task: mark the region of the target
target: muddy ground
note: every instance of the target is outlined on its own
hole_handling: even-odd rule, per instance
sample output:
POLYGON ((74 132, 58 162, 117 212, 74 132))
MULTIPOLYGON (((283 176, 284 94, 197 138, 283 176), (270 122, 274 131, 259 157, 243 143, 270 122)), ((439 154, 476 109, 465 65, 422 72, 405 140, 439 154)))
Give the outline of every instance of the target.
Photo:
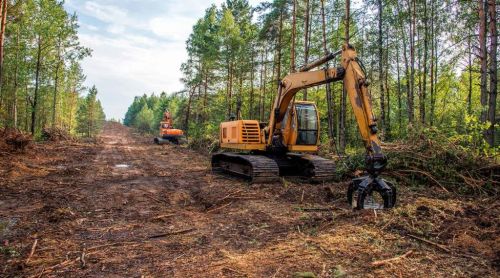
POLYGON ((352 211, 345 202, 346 183, 305 184, 290 180, 272 184, 250 184, 238 179, 215 175, 210 172, 208 157, 182 147, 166 145, 159 146, 151 144, 151 138, 141 137, 118 123, 108 123, 98 141, 91 143, 74 142, 37 144, 25 153, 0 152, 0 277, 295 277, 383 277, 498 277, 500 268, 500 206, 496 196, 469 197, 452 195, 435 188, 409 188, 399 184, 399 207, 389 211, 352 211))

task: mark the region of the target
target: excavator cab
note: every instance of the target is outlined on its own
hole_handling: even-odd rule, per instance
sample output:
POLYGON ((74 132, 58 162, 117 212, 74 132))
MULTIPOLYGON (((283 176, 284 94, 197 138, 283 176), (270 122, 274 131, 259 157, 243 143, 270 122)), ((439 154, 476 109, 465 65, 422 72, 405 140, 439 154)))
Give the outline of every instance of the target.
POLYGON ((284 144, 290 148, 294 148, 294 146, 312 147, 311 151, 317 151, 316 147, 319 143, 319 114, 316 106, 314 102, 302 101, 297 101, 290 104, 283 120, 284 125, 281 129, 281 133, 283 134, 283 138, 284 144))
POLYGON ((317 145, 319 141, 319 119, 317 108, 314 103, 296 103, 295 107, 297 122, 297 134, 296 145, 317 145))

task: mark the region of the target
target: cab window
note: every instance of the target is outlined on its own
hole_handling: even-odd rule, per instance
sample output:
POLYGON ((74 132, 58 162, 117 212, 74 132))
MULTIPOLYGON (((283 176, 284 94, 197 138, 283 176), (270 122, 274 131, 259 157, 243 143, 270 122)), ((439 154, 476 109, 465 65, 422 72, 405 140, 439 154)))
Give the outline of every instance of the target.
POLYGON ((296 104, 296 108, 298 129, 298 134, 296 144, 299 145, 316 145, 318 136, 318 122, 317 113, 314 105, 310 104, 296 104))

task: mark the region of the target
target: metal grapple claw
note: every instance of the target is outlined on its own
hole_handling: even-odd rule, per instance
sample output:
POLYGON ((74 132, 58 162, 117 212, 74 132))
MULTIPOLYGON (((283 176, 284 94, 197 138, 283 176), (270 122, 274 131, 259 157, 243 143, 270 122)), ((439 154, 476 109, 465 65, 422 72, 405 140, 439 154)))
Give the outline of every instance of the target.
POLYGON ((396 188, 393 184, 381 178, 370 175, 354 179, 349 186, 347 194, 348 201, 351 206, 356 209, 387 209, 395 206, 397 193, 396 188))

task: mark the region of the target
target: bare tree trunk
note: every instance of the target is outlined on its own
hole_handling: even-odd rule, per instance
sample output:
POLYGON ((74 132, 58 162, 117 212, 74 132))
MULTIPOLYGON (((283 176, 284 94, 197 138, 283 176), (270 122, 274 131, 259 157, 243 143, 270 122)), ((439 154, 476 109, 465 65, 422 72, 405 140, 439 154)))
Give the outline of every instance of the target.
POLYGON ((291 57, 290 72, 295 72, 295 60, 296 56, 295 52, 296 38, 296 12, 297 0, 293 0, 293 5, 292 24, 292 29, 291 48, 291 57))
POLYGON ((18 90, 18 77, 19 57, 20 44, 19 46, 20 39, 19 28, 17 28, 16 37, 16 51, 15 60, 14 81, 14 90, 13 95, 14 93, 13 106, 13 116, 12 114, 13 120, 13 127, 17 129, 18 127, 18 113, 17 109, 18 103, 18 96, 17 98, 18 90))
POLYGON ((205 122, 207 121, 209 116, 208 109, 208 77, 210 70, 206 68, 205 70, 204 87, 203 107, 203 121, 205 122))
POLYGON ((488 119, 491 124, 487 132, 486 133, 487 137, 487 141, 491 146, 495 146, 495 136, 496 114, 497 85, 498 70, 497 65, 497 54, 498 40, 497 21, 496 4, 495 0, 489 0, 489 14, 490 18, 489 29, 491 38, 490 43, 490 90, 489 94, 488 115, 488 119))
POLYGON ((62 60, 60 56, 59 55, 58 61, 56 65, 56 70, 54 82, 53 102, 52 121, 52 127, 53 129, 56 125, 57 109, 57 101, 58 91, 59 73, 59 69, 61 65, 62 60))
POLYGON ((283 21, 283 7, 281 7, 280 10, 280 14, 279 31, 278 38, 277 53, 278 51, 277 60, 277 80, 280 81, 281 79, 281 68, 282 48, 282 41, 283 21))
POLYGON ((433 125, 434 111, 434 89, 435 91, 434 82, 435 82, 434 78, 435 70, 434 65, 435 37, 434 20, 435 10, 434 3, 435 2, 431 1, 431 34, 430 38, 431 46, 430 70, 430 96, 431 106, 429 118, 429 122, 431 126, 433 125))
POLYGON ((229 82, 228 93, 228 117, 231 117, 232 115, 232 90, 233 84, 234 66, 233 62, 231 59, 230 66, 229 82))
MULTIPOLYGON (((344 86, 342 84, 342 92, 340 100, 339 126, 339 153, 344 155, 346 144, 346 91, 344 86)), ((350 15, 350 0, 347 0, 346 3, 345 18, 344 22, 345 30, 345 40, 346 44, 349 44, 350 34, 349 35, 350 15)))
POLYGON ((437 79, 438 81, 437 75, 438 77, 438 58, 437 54, 438 50, 438 40, 439 39, 435 38, 434 47, 434 76, 433 80, 434 84, 431 93, 431 97, 430 118, 430 125, 433 126, 434 124, 435 111, 436 101, 437 79))
POLYGON ((2 89, 3 83, 3 67, 4 49, 5 29, 6 25, 7 9, 7 0, 2 0, 1 5, 1 10, 0 12, 1 16, 0 37, 0 108, 2 107, 3 97, 2 89))
POLYGON ((36 131, 36 114, 38 106, 39 90, 39 80, 41 68, 41 60, 42 42, 40 37, 38 37, 37 42, 38 40, 37 53, 37 60, 35 78, 35 85, 34 98, 32 106, 31 117, 31 133, 34 135, 36 131))
MULTIPOLYGON (((396 15, 398 19, 399 27, 401 34, 402 41, 403 45, 403 56, 405 68, 405 72, 404 72, 406 79, 405 86, 406 84, 407 104, 407 110, 408 118, 410 121, 410 116, 413 117, 413 103, 412 98, 413 100, 411 89, 412 83, 411 85, 410 78, 411 78, 410 71, 409 60, 407 50, 406 29, 400 17, 401 13, 401 7, 398 1, 396 7, 398 15, 396 15)), ((410 31, 411 29, 411 23, 410 25, 410 31)), ((408 3, 409 6, 409 2, 408 3)))
POLYGON ((410 26, 410 86, 408 104, 408 110, 409 122, 412 123, 414 122, 414 97, 415 77, 414 79, 415 73, 415 43, 416 21, 416 0, 413 0, 411 5, 414 7, 411 10, 412 15, 410 21, 411 19, 410 26))
POLYGON ((398 124, 399 132, 401 135, 402 131, 402 102, 401 89, 400 70, 400 63, 399 57, 400 59, 399 47, 399 43, 396 43, 396 58, 397 78, 397 88, 398 108, 398 124))
POLYGON ((344 85, 342 85, 341 104, 341 109, 339 119, 339 151, 340 155, 345 153, 346 143, 346 96, 346 91, 344 85))
MULTIPOLYGON (((327 106, 328 118, 328 129, 330 142, 330 146, 334 148, 335 142, 334 118, 333 110, 334 108, 334 103, 332 97, 331 84, 327 82, 326 87, 327 106)), ((321 0, 321 10, 322 24, 323 46, 323 51, 325 55, 328 53, 327 45, 326 32, 326 22, 325 17, 324 0, 321 0)), ((325 67, 328 68, 328 62, 325 67)))
POLYGON ((480 89, 481 115, 480 119, 482 123, 486 122, 487 118, 488 93, 487 90, 487 46, 486 48, 487 38, 486 30, 487 20, 486 13, 487 5, 486 0, 478 0, 479 4, 479 39, 480 51, 479 55, 480 63, 480 71, 481 75, 480 82, 480 89))
POLYGON ((265 103, 266 88, 267 72, 267 47, 263 52, 262 56, 261 73, 260 83, 261 85, 261 92, 260 111, 260 121, 264 121, 265 103), (264 55, 265 52, 265 57, 264 55))
MULTIPOLYGON (((391 117, 390 119, 391 111, 391 101, 390 97, 389 76, 389 36, 387 36, 386 41, 386 45, 385 66, 385 73, 384 77, 385 81, 385 90, 387 98, 387 115, 385 119, 385 138, 387 139, 391 138, 391 117)), ((386 33, 389 34, 389 32, 388 27, 386 33)))
POLYGON ((423 65, 423 77, 422 90, 420 104, 420 117, 421 123, 425 125, 426 119, 426 93, 427 72, 428 38, 428 29, 427 6, 427 0, 423 0, 424 10, 424 42, 423 65))
POLYGON ((249 119, 253 119, 254 117, 254 67, 255 69, 254 62, 254 51, 252 46, 251 61, 250 82, 250 98, 249 115, 249 119))
POLYGON ((381 110, 380 121, 380 125, 383 136, 385 136, 385 99, 383 81, 383 39, 382 22, 383 18, 382 17, 383 11, 382 0, 378 0, 378 53, 379 63, 378 67, 379 73, 379 78, 380 100, 380 106, 381 110))
POLYGON ((189 92, 188 102, 187 105, 185 117, 184 124, 184 129, 187 135, 189 135, 189 124, 191 108, 192 100, 196 87, 193 87, 189 92))
MULTIPOLYGON (((469 34, 467 43, 468 53, 468 67, 469 79, 467 101, 467 109, 468 115, 472 115, 472 50, 471 39, 471 35, 469 34)), ((432 77, 432 70, 431 72, 431 79, 432 77)), ((432 80, 431 83, 432 85, 432 80)))
POLYGON ((350 36, 349 32, 350 24, 350 0, 346 0, 346 4, 345 19, 344 23, 345 29, 345 40, 346 44, 349 44, 350 36))
MULTIPOLYGON (((309 52, 309 36, 310 38, 309 31, 310 7, 309 0, 305 0, 306 8, 305 18, 304 35, 304 64, 308 64, 309 52)), ((305 100, 306 101, 308 97, 307 93, 307 89, 304 89, 303 96, 303 100, 305 100)))

